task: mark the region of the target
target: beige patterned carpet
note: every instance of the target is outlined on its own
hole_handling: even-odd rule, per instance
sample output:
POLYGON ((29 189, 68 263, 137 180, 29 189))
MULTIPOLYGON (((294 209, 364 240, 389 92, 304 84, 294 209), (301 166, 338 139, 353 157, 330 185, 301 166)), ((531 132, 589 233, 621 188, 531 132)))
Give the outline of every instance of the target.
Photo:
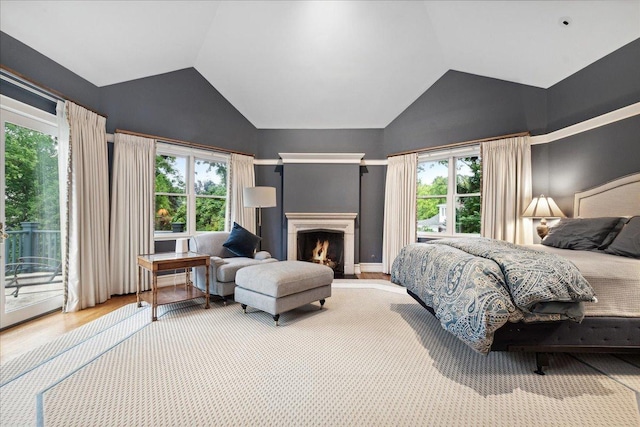
POLYGON ((486 357, 478 355, 441 329, 437 321, 402 290, 378 281, 340 281, 335 282, 332 296, 321 311, 317 302, 282 315, 276 328, 269 314, 249 309, 245 315, 237 303, 226 306, 215 302, 209 310, 190 302, 160 307, 158 322, 149 322, 149 308, 129 305, 2 366, 0 378, 0 425, 121 426, 161 425, 264 426, 455 426, 523 425, 572 426, 639 426, 640 357, 565 355, 554 357, 545 377, 533 374, 534 356, 527 354, 493 353, 486 357))

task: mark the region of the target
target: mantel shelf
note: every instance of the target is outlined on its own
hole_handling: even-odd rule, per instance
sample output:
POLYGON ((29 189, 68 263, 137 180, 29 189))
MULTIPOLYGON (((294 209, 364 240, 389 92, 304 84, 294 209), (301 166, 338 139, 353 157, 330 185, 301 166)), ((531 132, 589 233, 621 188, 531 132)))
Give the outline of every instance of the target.
POLYGON ((336 212, 328 213, 307 213, 289 212, 285 214, 286 218, 290 220, 301 220, 305 219, 318 220, 352 220, 357 217, 357 213, 334 213, 336 212))
POLYGON ((320 164, 360 164, 365 154, 366 153, 279 153, 283 164, 291 163, 320 164))

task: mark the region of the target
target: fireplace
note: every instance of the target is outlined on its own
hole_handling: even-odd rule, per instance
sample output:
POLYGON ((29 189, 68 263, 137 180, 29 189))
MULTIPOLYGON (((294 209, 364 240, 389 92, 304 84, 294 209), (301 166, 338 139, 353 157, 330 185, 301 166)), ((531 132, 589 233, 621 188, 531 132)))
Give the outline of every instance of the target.
POLYGON ((309 261, 313 256, 313 250, 321 253, 326 251, 325 255, 333 262, 341 264, 341 271, 335 270, 337 274, 351 275, 355 274, 355 238, 354 234, 356 213, 285 213, 287 220, 288 235, 287 254, 287 260, 300 260, 309 261), (306 235, 315 235, 315 241, 312 242, 311 255, 307 254, 307 245, 300 247, 299 240, 299 234, 306 235), (341 243, 341 255, 338 255, 339 251, 334 248, 341 243), (329 240, 325 250, 325 240, 329 240), (321 235, 325 236, 321 239, 317 239, 321 235), (341 235, 342 239, 338 239, 337 235, 341 235))
POLYGON ((299 231, 297 237, 297 256, 298 260, 310 262, 328 266, 333 269, 336 275, 344 275, 344 233, 339 231, 325 230, 320 230, 311 230, 299 231))

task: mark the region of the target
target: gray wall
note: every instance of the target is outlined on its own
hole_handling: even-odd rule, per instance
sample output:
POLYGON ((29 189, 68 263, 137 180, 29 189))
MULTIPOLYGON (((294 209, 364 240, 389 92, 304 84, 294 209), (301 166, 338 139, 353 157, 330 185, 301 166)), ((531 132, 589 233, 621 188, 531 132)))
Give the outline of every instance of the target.
POLYGON ((547 132, 551 132, 632 104, 640 100, 640 39, 637 39, 551 87, 547 91, 548 95, 547 100, 548 119, 547 132))
MULTIPOLYGON (((355 262, 359 263, 359 255, 360 217, 359 213, 360 205, 360 166, 356 164, 288 164, 283 165, 283 213, 294 212, 337 212, 341 213, 352 212, 358 214, 355 226, 355 262)), ((286 233, 283 229, 283 245, 287 245, 286 233)), ((286 217, 282 219, 286 223, 286 217)))
MULTIPOLYGON (((450 70, 383 130, 258 130, 257 158, 278 158, 277 152, 366 152, 365 159, 381 159, 392 153, 529 130, 532 135, 544 134, 639 101, 640 69, 639 41, 635 41, 559 83, 548 90, 450 70)), ((571 197, 574 193, 617 177, 640 170, 640 144, 638 140, 640 129, 636 121, 630 120, 578 135, 564 140, 532 147, 533 181, 534 194, 544 193, 554 196, 568 215, 572 213, 571 197)), ((371 166, 363 169, 360 180, 360 262, 381 262, 385 167, 371 166)), ((267 177, 270 173, 258 172, 258 183, 278 181, 267 177)), ((273 220, 276 227, 286 228, 281 212, 273 220)))
POLYGON ((100 88, 100 109, 108 115, 107 131, 112 133, 117 129, 123 129, 250 153, 255 153, 257 129, 242 115, 207 81, 193 68, 182 70, 135 80, 100 88))
MULTIPOLYGON (((628 119, 547 144, 532 146, 533 194, 543 193, 553 196, 567 216, 573 214, 572 198, 575 192, 582 191, 619 177, 640 171, 640 118, 636 117, 628 119)), ((548 133, 635 103, 640 102, 640 39, 637 39, 591 65, 575 73, 547 90, 548 133)))
MULTIPOLYGON (((528 130, 534 135, 547 133, 603 114, 640 101, 640 38, 567 78, 546 90, 453 71, 448 72, 409 107, 384 130, 384 149, 386 154, 528 130)), ((640 170, 640 120, 636 117, 547 144, 533 145, 532 153, 533 193, 553 196, 567 215, 572 215, 572 194, 640 170)))
MULTIPOLYGON (((287 228, 284 212, 358 212, 356 223, 356 262, 381 262, 385 166, 333 165, 294 165, 288 164, 280 166, 256 166, 256 180, 259 185, 274 186, 282 202, 277 207, 263 210, 263 246, 268 248, 279 259, 286 259, 287 228)), ((338 129, 328 130, 262 129, 258 131, 257 159, 279 159, 279 153, 365 153, 364 160, 377 160, 383 158, 383 129, 338 129)))
MULTIPOLYGON (((51 89, 55 90, 83 105, 107 116, 107 132, 123 129, 251 153, 256 151, 256 128, 193 68, 186 69, 164 74, 99 88, 31 48, 6 34, 0 32, 0 63, 51 89)), ((0 93, 55 114, 55 104, 3 81, 0 84, 0 93)), ((156 242, 156 251, 173 251, 175 242, 156 242)), ((109 144, 109 170, 111 179, 112 144, 109 144)))
POLYGON ((386 166, 362 166, 360 169, 360 211, 359 220, 360 234, 360 241, 359 262, 364 263, 382 263, 382 244, 383 228, 384 206, 384 195, 386 172, 386 166))
POLYGON ((546 125, 546 91, 542 89, 485 77, 450 70, 384 129, 384 148, 386 155, 405 151, 530 130, 532 134, 544 133, 546 125))
POLYGON ((383 129, 259 129, 256 157, 262 159, 279 159, 279 153, 339 153, 365 153, 365 159, 384 159, 383 140, 383 129))
POLYGON ((273 166, 256 166, 255 171, 257 185, 275 187, 277 200, 276 207, 263 209, 262 244, 262 249, 271 252, 272 256, 280 260, 286 259, 286 222, 284 218, 283 201, 283 165, 273 166))
MULTIPOLYGON (((99 88, 26 45, 4 33, 0 31, 0 63, 5 66, 49 88, 59 92, 81 104, 94 109, 99 109, 99 88)), ((39 107, 41 105, 35 105, 29 101, 30 95, 26 95, 25 98, 18 97, 20 101, 39 107)), ((1 82, 0 87, 4 93, 6 82, 1 82)), ((43 102, 39 99, 37 103, 43 102)))
MULTIPOLYGON (((153 134, 231 149, 256 153, 258 159, 277 159, 280 152, 364 152, 366 160, 382 159, 392 153, 527 130, 534 135, 546 133, 640 101, 640 40, 635 41, 560 82, 547 90, 450 70, 384 129, 336 129, 332 130, 256 129, 193 68, 99 88, 6 34, 0 32, 0 62, 44 85, 59 91, 85 105, 108 115, 107 124, 109 132, 119 128, 153 134)), ((640 171, 640 123, 637 117, 545 145, 537 145, 532 148, 534 194, 542 192, 554 196, 567 213, 571 212, 569 199, 573 193, 629 173, 640 171)), ((348 183, 341 172, 327 169, 324 173, 326 186, 350 192, 333 210, 359 212, 359 251, 355 256, 362 262, 381 262, 385 166, 367 166, 349 174, 348 183)), ((298 211, 317 206, 328 206, 330 195, 319 191, 315 199, 307 197, 314 192, 305 190, 312 183, 286 178, 289 172, 280 166, 256 166, 257 184, 275 186, 280 199, 277 207, 263 210, 265 246, 281 259, 285 257, 284 210, 299 201, 298 211)), ((2 82, 0 92, 15 94, 15 89, 2 82)))
POLYGON ((360 193, 359 188, 360 168, 359 164, 294 164, 288 163, 283 166, 283 204, 284 212, 358 212, 360 193))
MULTIPOLYGON (((76 101, 107 116, 107 131, 112 132, 117 128, 189 141, 229 149, 254 153, 256 148, 256 128, 193 68, 173 72, 99 88, 26 45, 4 33, 0 33, 0 63, 51 89, 55 90, 76 101)), ((42 100, 20 91, 3 82, 0 86, 1 92, 38 107, 43 108, 42 100)), ((47 111, 52 111, 50 107, 44 106, 47 111)))
POLYGON ((640 116, 635 116, 624 120, 548 144, 546 148, 548 152, 548 181, 549 189, 546 194, 551 195, 565 214, 569 216, 573 215, 573 196, 575 192, 585 190, 601 184, 610 180, 634 173, 640 172, 640 116))
POLYGON ((263 209, 263 226, 262 230, 263 248, 268 250, 278 259, 286 259, 287 227, 285 212, 358 212, 356 227, 356 262, 371 263, 379 263, 382 259, 382 233, 384 204, 383 206, 386 166, 364 166, 350 165, 348 171, 334 170, 331 165, 311 165, 310 171, 320 167, 322 183, 312 181, 308 176, 295 178, 301 170, 308 170, 300 165, 280 165, 276 166, 256 166, 256 182, 260 185, 275 187, 278 199, 276 208, 263 209), (285 175, 293 182, 285 187, 284 180, 285 175), (324 185, 323 192, 317 189, 324 185), (358 176, 354 176, 354 171, 358 171, 358 176), (287 194, 287 202, 283 194, 287 194))

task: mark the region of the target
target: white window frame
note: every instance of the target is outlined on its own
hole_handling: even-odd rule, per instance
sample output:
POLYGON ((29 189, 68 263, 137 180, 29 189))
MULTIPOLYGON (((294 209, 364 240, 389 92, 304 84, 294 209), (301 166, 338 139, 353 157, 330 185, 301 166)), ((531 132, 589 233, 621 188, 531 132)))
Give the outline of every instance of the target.
MULTIPOLYGON (((418 157, 418 163, 448 160, 448 185, 446 199, 446 208, 447 212, 446 231, 443 233, 425 232, 417 231, 417 238, 427 238, 431 239, 435 238, 456 237, 476 236, 480 234, 464 233, 455 233, 456 216, 455 201, 458 196, 464 197, 477 196, 481 197, 481 193, 457 194, 455 158, 466 157, 480 156, 480 145, 475 145, 467 147, 455 149, 440 150, 421 154, 418 157)), ((427 197, 417 196, 417 199, 422 199, 427 197)))
MULTIPOLYGON (((154 241, 174 240, 178 238, 187 238, 199 234, 204 233, 204 231, 196 231, 196 198, 201 197, 210 198, 210 196, 196 195, 194 183, 195 181, 195 163, 196 159, 227 164, 227 172, 225 214, 225 231, 228 231, 230 211, 229 209, 230 171, 230 155, 213 151, 197 149, 158 141, 156 145, 156 155, 163 155, 179 157, 183 157, 187 158, 185 175, 187 214, 187 228, 182 232, 178 232, 156 231, 154 226, 154 241)), ((154 192, 154 201, 156 194, 168 194, 154 192)), ((174 195, 185 196, 182 194, 170 194, 174 195)))

